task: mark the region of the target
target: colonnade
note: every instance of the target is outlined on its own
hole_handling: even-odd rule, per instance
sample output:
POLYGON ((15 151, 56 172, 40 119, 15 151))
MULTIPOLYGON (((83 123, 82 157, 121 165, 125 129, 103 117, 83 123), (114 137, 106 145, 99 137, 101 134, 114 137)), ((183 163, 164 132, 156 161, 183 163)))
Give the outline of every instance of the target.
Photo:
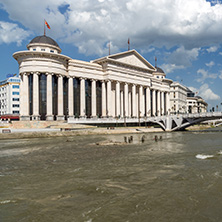
MULTIPOLYGON (((91 113, 90 118, 95 118, 99 117, 104 118, 140 118, 154 116, 166 115, 170 109, 170 105, 169 92, 163 91, 161 89, 156 89, 149 86, 139 85, 123 82, 107 80, 101 80, 91 79, 91 90, 90 94, 91 106, 91 113), (97 111, 97 101, 98 97, 97 92, 97 82, 101 81, 101 99, 100 97, 101 105, 101 110, 97 111), (99 116, 98 113, 102 113, 99 116)), ((57 113, 53 112, 53 100, 52 73, 43 73, 46 77, 46 89, 45 93, 46 97, 46 109, 45 107, 46 115, 45 114, 46 120, 65 120, 64 95, 64 88, 63 79, 64 77, 68 79, 68 90, 67 118, 75 118, 76 106, 75 108, 73 82, 76 77, 57 75, 57 113)), ((20 115, 22 120, 39 120, 41 115, 40 111, 41 101, 39 100, 40 90, 39 77, 42 73, 35 72, 31 73, 21 73, 20 108, 20 115), (30 97, 30 87, 29 75, 32 75, 32 94, 30 97), (31 98, 33 102, 29 102, 31 98)), ((78 78, 80 82, 79 87, 80 87, 79 94, 80 101, 79 114, 78 118, 86 118, 86 82, 87 78, 78 78)))

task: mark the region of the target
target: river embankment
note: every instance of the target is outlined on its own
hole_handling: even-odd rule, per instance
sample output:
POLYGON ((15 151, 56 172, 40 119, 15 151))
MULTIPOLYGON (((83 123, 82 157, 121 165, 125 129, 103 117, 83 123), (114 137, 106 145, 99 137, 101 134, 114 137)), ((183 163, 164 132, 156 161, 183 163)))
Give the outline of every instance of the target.
MULTIPOLYGON (((33 138, 37 138, 60 137, 68 137, 82 135, 98 135, 119 134, 123 134, 146 133, 152 133, 165 132, 161 128, 150 126, 152 127, 140 127, 136 126, 132 127, 99 127, 84 125, 80 125, 76 124, 71 126, 67 124, 55 124, 55 122, 49 123, 52 125, 45 125, 48 123, 43 123, 39 122, 38 124, 31 124, 31 122, 21 123, 19 122, 0 128, 0 139, 12 139, 33 138)), ((199 131, 212 129, 211 125, 205 125, 199 124, 201 125, 197 125, 191 126, 186 129, 188 131, 199 131)))
POLYGON ((162 132, 164 131, 160 128, 156 128, 152 127, 151 128, 139 127, 131 127, 107 128, 103 128, 95 127, 97 128, 67 129, 48 130, 42 129, 29 129, 31 130, 23 129, 18 129, 15 131, 8 132, 4 133, 0 133, 0 139, 9 139, 36 138, 59 137, 68 137, 82 135, 99 135, 118 134, 122 134, 143 133, 147 133, 162 132))

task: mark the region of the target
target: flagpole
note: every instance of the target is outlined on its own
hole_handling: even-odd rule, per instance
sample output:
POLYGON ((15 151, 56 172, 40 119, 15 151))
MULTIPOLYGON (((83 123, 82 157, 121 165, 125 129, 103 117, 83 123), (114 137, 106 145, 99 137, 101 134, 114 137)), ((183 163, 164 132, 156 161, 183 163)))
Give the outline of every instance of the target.
POLYGON ((44 37, 46 35, 45 22, 45 18, 44 21, 44 37))

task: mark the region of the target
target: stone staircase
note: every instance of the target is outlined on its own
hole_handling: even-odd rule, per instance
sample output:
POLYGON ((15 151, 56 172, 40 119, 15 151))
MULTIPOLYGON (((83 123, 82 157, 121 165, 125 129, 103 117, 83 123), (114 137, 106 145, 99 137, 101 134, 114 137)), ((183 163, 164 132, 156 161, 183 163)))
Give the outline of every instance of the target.
POLYGON ((11 123, 9 123, 5 125, 5 127, 13 129, 45 129, 43 128, 59 129, 57 128, 63 129, 67 128, 74 129, 91 128, 95 128, 95 126, 84 125, 80 124, 68 124, 67 121, 14 121, 11 123))

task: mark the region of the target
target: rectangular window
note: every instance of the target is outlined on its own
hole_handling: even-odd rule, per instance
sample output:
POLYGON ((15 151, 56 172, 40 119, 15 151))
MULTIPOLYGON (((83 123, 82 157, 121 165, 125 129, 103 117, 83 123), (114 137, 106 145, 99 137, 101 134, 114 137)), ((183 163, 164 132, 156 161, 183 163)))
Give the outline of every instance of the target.
POLYGON ((18 90, 19 86, 20 85, 13 85, 12 88, 17 88, 18 90))
POLYGON ((13 101, 19 101, 19 98, 13 98, 13 101))
POLYGON ((13 104, 13 107, 19 107, 19 104, 13 104))
POLYGON ((19 111, 13 111, 13 114, 19 114, 19 111))
POLYGON ((54 53, 54 50, 50 50, 51 53, 54 53))
POLYGON ((41 51, 45 51, 45 49, 41 49, 41 51))
POLYGON ((19 95, 19 92, 14 92, 11 94, 15 95, 19 95))

